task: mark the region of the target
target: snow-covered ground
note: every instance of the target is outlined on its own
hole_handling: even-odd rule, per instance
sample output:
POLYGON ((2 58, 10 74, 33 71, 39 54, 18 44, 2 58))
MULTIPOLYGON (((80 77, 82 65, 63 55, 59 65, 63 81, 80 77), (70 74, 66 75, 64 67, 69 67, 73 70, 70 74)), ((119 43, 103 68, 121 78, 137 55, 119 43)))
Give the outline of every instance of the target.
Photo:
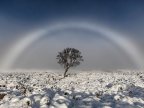
POLYGON ((43 72, 19 73, 21 72, 9 73, 0 73, 0 108, 144 108, 144 72, 124 71, 109 72, 95 71, 90 72, 82 72, 72 73, 65 78, 63 78, 63 74, 57 73, 43 72))

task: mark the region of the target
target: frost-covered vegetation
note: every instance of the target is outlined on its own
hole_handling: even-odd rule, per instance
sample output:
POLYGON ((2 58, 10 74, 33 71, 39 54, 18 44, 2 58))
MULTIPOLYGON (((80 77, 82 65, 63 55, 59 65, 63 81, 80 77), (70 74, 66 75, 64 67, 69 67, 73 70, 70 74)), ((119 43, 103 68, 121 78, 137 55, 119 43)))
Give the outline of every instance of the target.
POLYGON ((0 73, 0 108, 144 108, 144 72, 124 71, 110 72, 92 71, 94 72, 78 72, 71 74, 64 78, 63 79, 63 74, 56 73, 42 72, 20 73, 0 73))

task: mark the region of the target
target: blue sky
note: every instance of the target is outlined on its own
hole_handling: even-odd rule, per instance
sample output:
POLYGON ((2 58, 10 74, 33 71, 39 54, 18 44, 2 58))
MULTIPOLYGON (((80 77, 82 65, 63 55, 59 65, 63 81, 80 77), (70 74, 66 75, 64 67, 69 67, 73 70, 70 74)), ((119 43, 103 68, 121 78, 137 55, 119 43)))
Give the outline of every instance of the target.
MULTIPOLYGON (((58 22, 69 21, 80 21, 93 23, 97 23, 113 30, 119 33, 124 34, 133 41, 142 54, 144 54, 144 30, 143 32, 144 24, 144 0, 1 0, 0 3, 0 60, 8 52, 9 48, 26 34, 37 29, 47 26, 55 24, 58 22)), ((98 35, 101 34, 95 34, 89 31, 83 30, 71 29, 69 30, 56 31, 50 36, 46 35, 38 41, 29 46, 19 58, 14 65, 13 68, 36 69, 55 69, 60 68, 56 62, 55 57, 57 52, 68 46, 75 47, 82 50, 85 58, 85 62, 78 68, 83 69, 107 69, 105 70, 114 69, 123 69, 135 68, 135 67, 128 55, 112 42, 98 35)))

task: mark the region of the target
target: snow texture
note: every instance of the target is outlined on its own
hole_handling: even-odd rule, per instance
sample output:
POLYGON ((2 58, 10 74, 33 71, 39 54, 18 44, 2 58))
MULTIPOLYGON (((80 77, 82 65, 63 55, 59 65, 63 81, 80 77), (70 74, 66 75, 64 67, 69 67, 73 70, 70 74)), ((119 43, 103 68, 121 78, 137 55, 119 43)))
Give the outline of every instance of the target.
POLYGON ((63 78, 63 74, 57 73, 43 72, 19 73, 21 72, 7 73, 0 73, 0 108, 144 108, 144 72, 124 71, 109 72, 95 71, 90 72, 84 72, 70 73, 67 77, 63 78))

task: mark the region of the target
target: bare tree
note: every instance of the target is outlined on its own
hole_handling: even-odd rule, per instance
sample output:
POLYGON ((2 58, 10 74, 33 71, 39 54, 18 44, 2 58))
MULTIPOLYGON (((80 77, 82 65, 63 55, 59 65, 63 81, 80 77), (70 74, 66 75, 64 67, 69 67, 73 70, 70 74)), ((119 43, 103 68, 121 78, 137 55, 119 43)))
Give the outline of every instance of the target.
POLYGON ((82 60, 83 62, 83 56, 81 56, 81 52, 78 50, 74 48, 65 48, 62 52, 58 52, 57 58, 55 59, 57 59, 59 64, 63 66, 65 70, 64 75, 65 78, 66 76, 66 74, 70 67, 75 67, 81 64, 80 63, 82 60))

